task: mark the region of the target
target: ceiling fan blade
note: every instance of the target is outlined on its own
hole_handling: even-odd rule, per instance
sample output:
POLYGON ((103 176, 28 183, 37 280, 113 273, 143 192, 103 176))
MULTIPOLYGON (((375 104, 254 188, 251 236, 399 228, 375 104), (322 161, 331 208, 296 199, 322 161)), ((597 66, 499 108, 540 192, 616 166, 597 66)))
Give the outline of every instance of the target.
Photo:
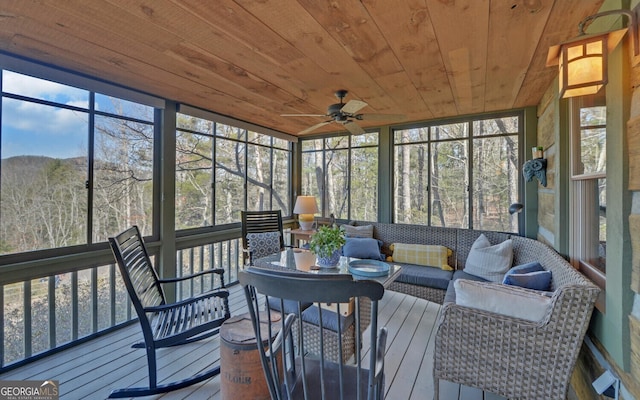
POLYGON ((392 121, 396 121, 406 119, 406 116, 402 114, 359 114, 354 117, 359 120, 369 120, 392 121))
POLYGON ((344 127, 352 134, 354 135, 358 135, 365 134, 366 133, 364 129, 354 122, 352 121, 348 121, 343 123, 344 127))
POLYGON ((331 120, 330 121, 326 121, 316 124, 305 129, 299 132, 298 131, 298 135, 302 135, 310 132, 314 130, 330 123, 334 121, 331 120))
POLYGON ((282 114, 279 116, 286 117, 325 117, 328 115, 324 114, 282 114))
POLYGON ((349 100, 341 109, 340 111, 347 114, 353 114, 357 112, 368 105, 366 102, 358 100, 349 100))

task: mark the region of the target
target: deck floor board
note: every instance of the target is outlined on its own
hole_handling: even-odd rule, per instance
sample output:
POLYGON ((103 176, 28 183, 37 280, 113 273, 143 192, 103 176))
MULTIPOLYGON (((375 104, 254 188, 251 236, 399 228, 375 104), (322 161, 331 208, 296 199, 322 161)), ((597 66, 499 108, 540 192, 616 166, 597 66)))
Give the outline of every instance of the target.
MULTIPOLYGON (((132 344, 141 341, 142 335, 138 324, 134 324, 0 375, 0 380, 59 380, 61 400, 106 398, 112 389, 147 385, 148 374, 145 350, 131 348, 132 344)), ((385 360, 386 386, 385 399, 431 399, 433 395, 433 355, 435 326, 440 310, 440 305, 392 291, 387 291, 379 304, 379 327, 386 326, 389 332, 385 360)), ((170 349, 161 349, 158 353, 159 381, 172 381, 188 377, 220 361, 220 344, 217 336, 197 342, 170 349)), ((185 400, 220 399, 220 377, 215 377, 209 380, 187 388, 157 396, 141 397, 137 399, 185 400)), ((504 399, 498 396, 448 382, 440 382, 441 400, 504 399)), ((238 285, 231 287, 230 303, 233 316, 247 311, 243 292, 238 285)), ((368 335, 364 335, 363 349, 369 349, 368 335)), ((365 351, 365 360, 370 355, 365 351)))

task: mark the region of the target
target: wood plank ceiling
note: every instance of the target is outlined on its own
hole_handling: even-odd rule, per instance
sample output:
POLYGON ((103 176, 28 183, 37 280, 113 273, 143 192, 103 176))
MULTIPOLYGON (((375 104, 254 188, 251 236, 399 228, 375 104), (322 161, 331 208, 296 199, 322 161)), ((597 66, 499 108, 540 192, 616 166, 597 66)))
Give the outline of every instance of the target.
MULTIPOLYGON (((326 114, 328 105, 338 102, 333 93, 340 88, 350 90, 346 100, 359 99, 369 104, 360 111, 367 113, 403 114, 402 123, 536 105, 557 74, 556 69, 544 67, 549 46, 577 35, 577 22, 598 11, 603 0, 213 0, 3 0, 0 4, 0 50, 88 75, 291 134, 328 119, 315 117, 280 117, 284 113, 326 114)), ((344 130, 343 126, 332 123, 311 132, 316 133, 344 130)), ((396 122, 380 120, 357 122, 364 127, 396 122)))

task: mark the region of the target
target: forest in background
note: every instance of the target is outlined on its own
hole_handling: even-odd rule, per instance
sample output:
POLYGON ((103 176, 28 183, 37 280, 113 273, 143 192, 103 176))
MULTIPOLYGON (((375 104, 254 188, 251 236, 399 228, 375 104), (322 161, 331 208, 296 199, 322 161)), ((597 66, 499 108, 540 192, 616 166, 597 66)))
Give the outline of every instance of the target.
POLYGON ((138 225, 145 236, 151 234, 153 205, 153 124, 117 118, 99 117, 95 122, 93 160, 89 157, 87 149, 77 151, 80 156, 68 158, 59 158, 31 155, 16 156, 2 159, 0 179, 0 254, 16 253, 102 242, 133 224, 138 225))
POLYGON ((436 226, 514 232, 518 231, 517 220, 508 213, 509 206, 519 200, 519 172, 518 117, 505 117, 406 130, 396 131, 394 158, 395 169, 394 180, 394 220, 398 222, 424 224, 436 226))

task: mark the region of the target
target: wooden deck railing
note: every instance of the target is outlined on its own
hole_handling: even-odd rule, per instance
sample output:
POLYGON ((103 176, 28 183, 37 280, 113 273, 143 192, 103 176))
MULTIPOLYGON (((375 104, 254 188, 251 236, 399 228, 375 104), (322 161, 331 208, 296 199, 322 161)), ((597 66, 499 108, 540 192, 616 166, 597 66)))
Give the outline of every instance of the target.
MULTIPOLYGON (((177 272, 177 276, 183 276, 199 272, 208 269, 221 267, 225 269, 224 279, 226 285, 234 284, 238 282, 238 272, 242 264, 242 252, 240 239, 236 239, 202 245, 181 250, 177 254, 177 266, 181 266, 177 272)), ((177 299, 183 299, 188 298, 207 290, 219 286, 219 282, 213 282, 212 279, 218 279, 212 276, 207 279, 192 279, 177 287, 177 299)))

